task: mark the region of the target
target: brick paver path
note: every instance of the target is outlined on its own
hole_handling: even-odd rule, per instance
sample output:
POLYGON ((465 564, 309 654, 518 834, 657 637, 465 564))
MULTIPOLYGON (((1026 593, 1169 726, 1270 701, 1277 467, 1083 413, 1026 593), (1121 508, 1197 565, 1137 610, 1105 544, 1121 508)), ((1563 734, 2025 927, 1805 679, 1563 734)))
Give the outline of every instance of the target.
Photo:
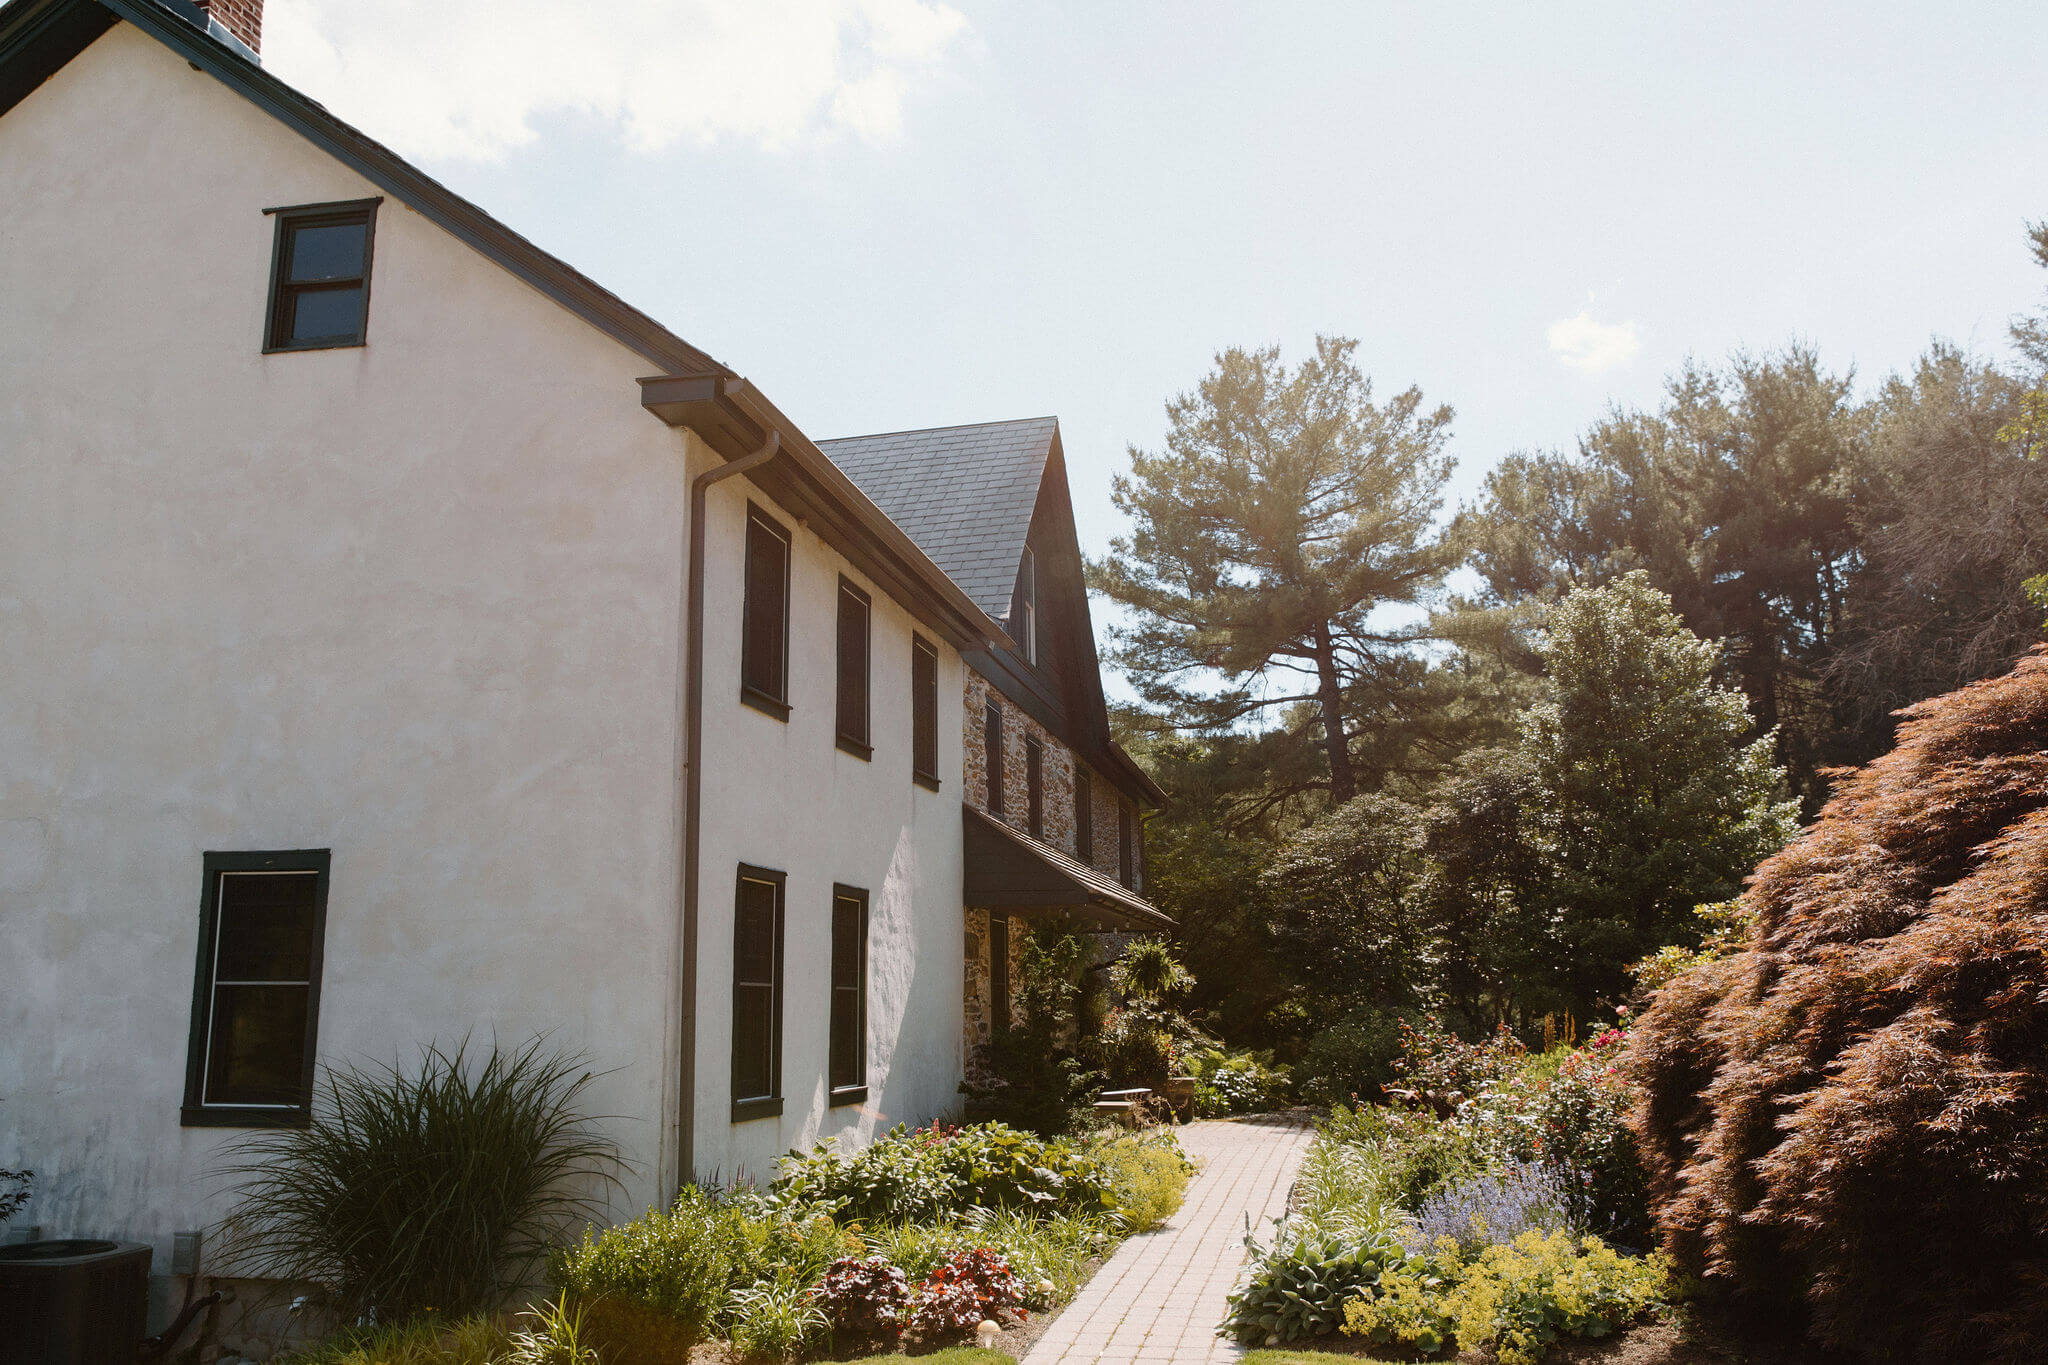
POLYGON ((1023 1365, 1158 1365, 1236 1360, 1242 1353, 1215 1335, 1244 1256, 1246 1215, 1262 1237, 1270 1230, 1269 1219, 1282 1214, 1311 1130, 1294 1118, 1278 1115, 1192 1123, 1179 1131, 1185 1150, 1204 1163, 1190 1186, 1183 1208, 1158 1231, 1128 1239, 1024 1357, 1023 1365))

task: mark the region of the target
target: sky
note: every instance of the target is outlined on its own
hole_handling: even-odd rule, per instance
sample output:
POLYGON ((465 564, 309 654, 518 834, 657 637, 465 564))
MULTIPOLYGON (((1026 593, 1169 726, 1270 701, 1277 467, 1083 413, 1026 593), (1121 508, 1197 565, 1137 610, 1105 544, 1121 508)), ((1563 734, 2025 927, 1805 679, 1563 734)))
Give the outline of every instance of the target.
POLYGON ((2048 295, 2023 241, 2027 222, 2048 218, 2048 5, 967 3, 932 0, 450 0, 268 0, 263 54, 268 67, 750 379, 815 438, 1055 413, 1060 419, 1084 551, 1100 555, 1120 526, 1108 489, 1130 446, 1159 447, 1166 399, 1197 384, 1221 348, 1275 344, 1298 359, 1321 332, 1352 336, 1381 396, 1412 386, 1455 409, 1453 503, 1474 496, 1491 464, 1513 450, 1564 448, 1611 407, 1652 407, 1677 366, 1804 342, 1869 385, 1911 362, 1938 335, 1993 359, 2006 353, 2006 323, 2048 295))

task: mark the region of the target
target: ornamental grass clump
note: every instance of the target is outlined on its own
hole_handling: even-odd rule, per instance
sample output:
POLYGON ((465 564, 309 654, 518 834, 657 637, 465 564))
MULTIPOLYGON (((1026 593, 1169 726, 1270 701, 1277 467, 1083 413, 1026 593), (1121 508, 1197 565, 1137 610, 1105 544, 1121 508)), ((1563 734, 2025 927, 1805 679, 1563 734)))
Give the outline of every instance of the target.
POLYGON ((2048 648, 2038 647, 2010 673, 1906 709, 1895 750, 1843 780, 1808 834, 1761 866, 1744 898, 1758 920, 1746 950, 1680 975, 1658 990, 1629 1043, 1642 1096, 1633 1114, 1662 1241, 1681 1265, 1759 1305, 1806 1310, 1819 1341, 1889 1359, 2036 1361, 2048 1336, 2048 648))
POLYGON ((225 1264, 240 1274, 318 1285, 341 1321, 399 1322, 432 1309, 445 1320, 496 1308, 513 1289, 525 1284, 574 1223, 596 1215, 619 1162, 616 1149, 582 1107, 591 1074, 573 1055, 549 1052, 538 1038, 516 1051, 424 1048, 417 1067, 326 1067, 306 1127, 258 1130, 234 1142, 218 1175, 237 1182, 238 1205, 224 1225, 225 1264))

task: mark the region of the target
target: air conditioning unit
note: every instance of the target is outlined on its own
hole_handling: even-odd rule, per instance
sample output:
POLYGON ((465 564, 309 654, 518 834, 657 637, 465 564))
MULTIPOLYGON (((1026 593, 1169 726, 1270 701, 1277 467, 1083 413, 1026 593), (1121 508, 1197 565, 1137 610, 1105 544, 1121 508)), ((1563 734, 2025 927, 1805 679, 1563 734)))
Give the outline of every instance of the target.
POLYGON ((0 1365, 128 1365, 136 1360, 144 1333, 151 1248, 145 1244, 83 1239, 57 1239, 0 1245, 0 1365))

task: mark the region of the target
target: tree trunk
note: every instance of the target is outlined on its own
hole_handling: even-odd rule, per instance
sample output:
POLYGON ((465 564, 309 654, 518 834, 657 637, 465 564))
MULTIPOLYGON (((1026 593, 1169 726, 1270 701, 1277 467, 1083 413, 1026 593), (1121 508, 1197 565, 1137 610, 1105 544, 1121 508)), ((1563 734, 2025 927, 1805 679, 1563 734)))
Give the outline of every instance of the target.
POLYGON ((1319 700, 1330 772, 1332 803, 1341 805, 1356 796, 1356 782, 1348 750, 1348 743, 1343 724, 1341 683, 1337 670, 1334 650, 1327 621, 1318 621, 1315 627, 1316 661, 1319 678, 1319 700))

